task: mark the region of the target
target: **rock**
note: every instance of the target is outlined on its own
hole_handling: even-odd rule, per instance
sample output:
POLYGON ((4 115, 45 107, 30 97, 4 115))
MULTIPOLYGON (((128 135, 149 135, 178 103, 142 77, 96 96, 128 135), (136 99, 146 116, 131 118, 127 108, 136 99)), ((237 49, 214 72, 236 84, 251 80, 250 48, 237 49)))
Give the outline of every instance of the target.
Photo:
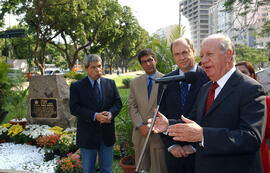
POLYGON ((75 122, 75 117, 70 114, 69 105, 69 88, 67 84, 63 75, 49 75, 47 76, 31 76, 29 82, 28 106, 28 112, 27 119, 29 123, 36 124, 43 124, 51 126, 59 126, 65 128, 69 127, 73 127, 75 122))

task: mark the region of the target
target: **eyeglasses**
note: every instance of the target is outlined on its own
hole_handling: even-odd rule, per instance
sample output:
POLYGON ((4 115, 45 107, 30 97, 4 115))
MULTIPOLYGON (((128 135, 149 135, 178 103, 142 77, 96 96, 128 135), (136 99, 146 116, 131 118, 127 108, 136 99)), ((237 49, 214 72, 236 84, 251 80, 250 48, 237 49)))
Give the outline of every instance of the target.
POLYGON ((144 61, 141 61, 141 64, 145 64, 153 62, 154 60, 155 59, 151 58, 144 61))

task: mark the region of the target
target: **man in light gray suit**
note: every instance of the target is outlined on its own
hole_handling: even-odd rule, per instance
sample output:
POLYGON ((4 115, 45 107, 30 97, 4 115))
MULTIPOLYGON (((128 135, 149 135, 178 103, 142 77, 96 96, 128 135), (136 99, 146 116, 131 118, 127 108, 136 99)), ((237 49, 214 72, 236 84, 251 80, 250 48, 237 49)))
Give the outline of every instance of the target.
MULTIPOLYGON (((129 114, 133 123, 134 128, 133 133, 132 139, 134 144, 135 150, 135 156, 136 166, 138 163, 139 159, 149 128, 146 124, 148 119, 153 117, 157 103, 158 84, 154 83, 154 79, 162 77, 162 74, 156 70, 156 66, 157 60, 154 53, 151 49, 145 49, 140 51, 138 55, 138 59, 141 65, 145 72, 146 73, 132 80, 130 84, 130 93, 128 101, 128 106, 129 114)), ((167 173, 164 153, 164 146, 158 134, 151 134, 145 151, 143 159, 140 166, 140 170, 144 170, 149 172, 152 165, 152 173, 167 173)))

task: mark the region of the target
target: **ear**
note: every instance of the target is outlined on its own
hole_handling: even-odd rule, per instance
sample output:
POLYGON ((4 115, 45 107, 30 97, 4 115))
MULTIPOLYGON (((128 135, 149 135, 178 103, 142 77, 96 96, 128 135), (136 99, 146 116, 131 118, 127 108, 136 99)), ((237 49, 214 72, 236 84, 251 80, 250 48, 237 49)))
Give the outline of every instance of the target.
POLYGON ((226 53, 226 57, 228 61, 232 61, 233 51, 231 49, 227 49, 225 55, 226 53))

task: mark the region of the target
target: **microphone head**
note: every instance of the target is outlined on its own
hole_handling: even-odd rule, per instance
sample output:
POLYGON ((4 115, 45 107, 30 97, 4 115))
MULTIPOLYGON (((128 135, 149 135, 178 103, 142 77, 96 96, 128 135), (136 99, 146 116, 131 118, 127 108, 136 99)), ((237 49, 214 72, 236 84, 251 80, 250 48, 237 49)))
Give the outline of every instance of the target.
POLYGON ((188 83, 192 84, 192 83, 196 82, 197 78, 196 72, 188 72, 184 73, 185 78, 185 82, 188 83))

